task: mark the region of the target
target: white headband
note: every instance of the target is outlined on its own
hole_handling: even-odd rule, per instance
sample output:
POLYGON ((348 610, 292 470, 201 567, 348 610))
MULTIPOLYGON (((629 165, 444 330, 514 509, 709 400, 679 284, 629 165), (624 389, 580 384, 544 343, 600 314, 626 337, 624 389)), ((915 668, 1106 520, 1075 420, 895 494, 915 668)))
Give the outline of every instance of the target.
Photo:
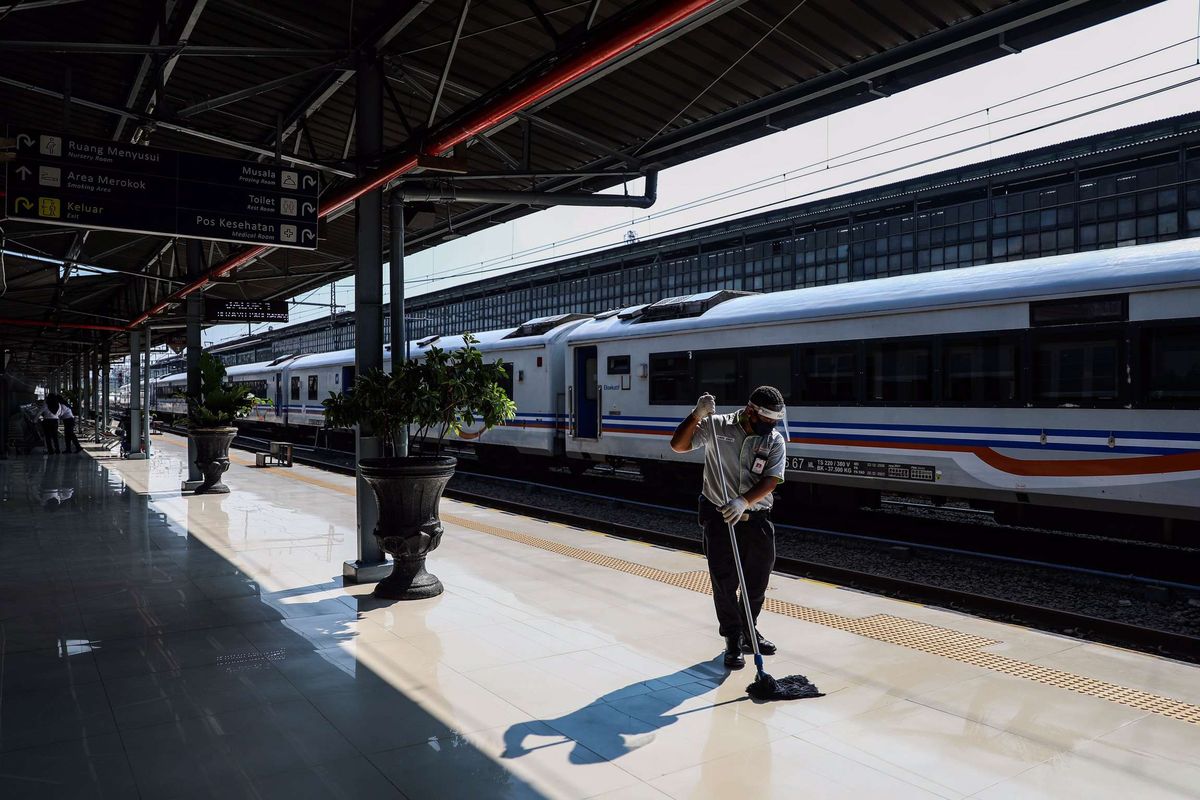
POLYGON ((777 411, 773 411, 762 407, 757 404, 751 402, 747 405, 761 416, 774 421, 782 420, 784 418, 785 414, 783 410, 777 411))

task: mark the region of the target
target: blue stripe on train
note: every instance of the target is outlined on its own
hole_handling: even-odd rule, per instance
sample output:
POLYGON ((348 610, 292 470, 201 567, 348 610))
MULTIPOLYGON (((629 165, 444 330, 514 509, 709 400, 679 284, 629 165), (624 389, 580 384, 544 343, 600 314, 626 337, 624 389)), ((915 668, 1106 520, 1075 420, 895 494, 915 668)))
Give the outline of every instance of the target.
MULTIPOLYGON (((1164 455, 1194 452, 1196 448, 1139 447, 1121 446, 1109 447, 1105 444, 1090 445, 1082 444, 1025 442, 985 439, 918 437, 838 434, 818 434, 809 437, 827 440, 854 442, 867 441, 900 444, 932 444, 968 447, 987 447, 995 449, 1019 449, 1109 453, 1143 455, 1164 455)), ((614 432, 640 432, 641 426, 606 423, 605 428, 614 432)))
MULTIPOLYGON (((789 428, 794 434, 795 429, 820 428, 835 430, 880 430, 1017 435, 1039 436, 1044 432, 1047 436, 1100 437, 1107 438, 1110 434, 1117 438, 1157 439, 1168 441, 1193 441, 1200 444, 1200 433, 1078 429, 1036 428, 1014 428, 975 426, 954 426, 886 423, 869 423, 813 422, 789 422, 789 428)), ((627 421, 657 422, 676 426, 682 418, 670 417, 620 416, 604 416, 605 423, 627 421)))

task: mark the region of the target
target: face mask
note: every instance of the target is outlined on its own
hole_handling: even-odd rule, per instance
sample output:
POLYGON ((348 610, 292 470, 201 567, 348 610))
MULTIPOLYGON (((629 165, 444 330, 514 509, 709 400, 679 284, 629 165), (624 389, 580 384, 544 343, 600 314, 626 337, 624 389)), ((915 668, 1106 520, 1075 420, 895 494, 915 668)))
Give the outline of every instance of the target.
POLYGON ((751 426, 754 433, 759 436, 767 436, 775 427, 776 423, 771 420, 759 420, 751 423, 751 426))

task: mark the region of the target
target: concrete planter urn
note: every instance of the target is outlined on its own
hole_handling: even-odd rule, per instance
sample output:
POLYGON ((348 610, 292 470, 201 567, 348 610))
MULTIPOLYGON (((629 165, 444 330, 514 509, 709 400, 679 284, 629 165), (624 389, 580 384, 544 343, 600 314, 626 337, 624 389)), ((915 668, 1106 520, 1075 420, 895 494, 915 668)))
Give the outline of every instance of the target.
POLYGON ((443 531, 439 515, 439 505, 444 489, 455 471, 456 458, 439 456, 416 457, 362 459, 359 463, 362 476, 374 492, 379 510, 379 520, 374 533, 382 549, 394 559, 392 572, 375 587, 374 596, 386 599, 411 600, 435 597, 443 592, 443 586, 436 576, 426 571, 425 563, 428 553, 439 546, 443 531))
POLYGON ((219 427, 215 428, 194 428, 189 431, 188 436, 195 441, 197 454, 196 463, 203 476, 203 483, 195 490, 195 494, 208 494, 229 493, 231 489, 221 481, 221 477, 230 466, 229 449, 239 430, 235 427, 219 427))

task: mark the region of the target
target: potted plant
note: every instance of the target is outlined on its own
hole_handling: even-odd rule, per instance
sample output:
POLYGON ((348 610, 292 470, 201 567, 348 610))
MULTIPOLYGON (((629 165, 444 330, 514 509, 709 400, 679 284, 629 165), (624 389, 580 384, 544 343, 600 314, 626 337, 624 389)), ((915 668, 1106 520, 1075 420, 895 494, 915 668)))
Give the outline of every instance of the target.
POLYGON ((516 406, 501 387, 505 374, 502 362, 486 363, 470 334, 464 336, 464 348, 450 352, 432 347, 423 360, 402 362, 392 375, 376 370, 359 376, 345 394, 332 394, 324 401, 326 425, 348 428, 359 425, 381 438, 390 457, 361 459, 358 470, 376 496, 379 512, 375 534, 382 549, 394 558, 392 572, 375 588, 374 596, 391 599, 421 599, 435 596, 444 591, 441 582, 424 568, 427 554, 439 545, 443 530, 439 515, 439 502, 458 462, 440 451, 447 436, 480 423, 485 430, 514 417, 516 406), (414 432, 414 455, 397 456, 399 434, 411 428, 414 432))
POLYGON ((197 395, 187 396, 188 413, 186 422, 189 438, 196 442, 196 463, 203 476, 203 483, 194 492, 198 494, 211 493, 228 493, 230 488, 219 479, 229 467, 229 448, 238 431, 233 424, 236 419, 246 416, 258 401, 245 386, 225 386, 226 369, 218 358, 208 353, 203 353, 200 358, 201 388, 197 395))

